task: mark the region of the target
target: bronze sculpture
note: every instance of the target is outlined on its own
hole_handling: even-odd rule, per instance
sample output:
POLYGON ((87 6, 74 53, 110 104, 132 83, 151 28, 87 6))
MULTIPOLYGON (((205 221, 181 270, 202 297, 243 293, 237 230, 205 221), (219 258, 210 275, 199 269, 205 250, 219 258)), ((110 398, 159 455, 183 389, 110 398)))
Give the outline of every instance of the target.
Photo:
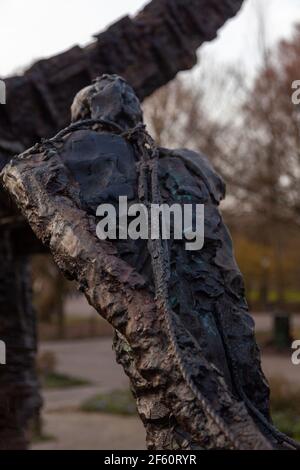
POLYGON ((157 149, 144 129, 139 102, 131 87, 119 77, 104 75, 78 94, 72 107, 73 124, 22 154, 5 167, 2 174, 4 184, 40 240, 49 248, 61 270, 69 277, 76 280, 90 302, 116 329, 115 346, 117 358, 130 378, 139 413, 147 429, 147 443, 149 448, 224 449, 258 449, 299 448, 297 444, 274 428, 269 414, 269 390, 261 369, 259 355, 254 336, 254 325, 247 311, 241 275, 233 257, 230 237, 218 211, 218 205, 225 192, 224 183, 214 171, 205 157, 187 150, 157 149), (95 212, 98 204, 109 201, 114 205, 120 196, 127 196, 130 201, 162 202, 184 204, 201 202, 205 204, 205 245, 201 251, 189 253, 180 241, 171 241, 166 245, 161 240, 144 242, 118 240, 114 243, 97 240, 95 212))
MULTIPOLYGON (((22 151, 39 139, 50 136, 68 123, 70 106, 76 92, 99 74, 112 72, 120 73, 132 82, 141 99, 174 77, 179 70, 190 68, 197 62, 196 51, 203 41, 212 39, 226 20, 236 14, 242 4, 242 0, 226 0, 221 3, 217 0, 154 0, 133 19, 126 17, 95 37, 95 41, 83 49, 75 47, 57 56, 34 64, 24 75, 6 79, 7 96, 6 105, 0 107, 0 169, 4 166, 11 156, 22 151)), ((6 342, 8 358, 6 367, 0 369, 0 448, 24 448, 28 443, 27 431, 30 420, 39 410, 41 403, 34 365, 36 346, 35 315, 31 302, 31 289, 28 256, 43 249, 2 190, 0 188, 0 261, 1 292, 0 297, 0 337, 6 342)))
MULTIPOLYGON (((195 296, 203 301, 200 317, 190 313, 190 305, 182 288, 178 288, 178 279, 171 276, 172 309, 179 315, 183 324, 177 323, 178 333, 184 339, 192 324, 194 329, 189 332, 196 342, 186 354, 190 359, 193 354, 199 358, 199 348, 205 348, 204 360, 193 366, 211 372, 210 365, 205 359, 207 353, 215 367, 220 368, 227 387, 224 400, 218 404, 229 411, 220 409, 215 417, 208 409, 195 409, 195 393, 188 377, 183 378, 169 345, 164 351, 171 364, 164 363, 158 375, 162 381, 150 400, 145 393, 155 374, 156 357, 146 355, 143 373, 129 362, 130 354, 127 345, 128 341, 121 332, 124 327, 122 313, 127 307, 117 302, 108 317, 119 332, 115 341, 117 355, 133 382, 138 401, 138 407, 148 431, 148 445, 156 448, 183 447, 272 448, 283 445, 284 438, 271 427, 268 409, 268 388, 264 381, 253 336, 253 326, 247 314, 243 298, 241 278, 232 258, 228 237, 222 224, 222 237, 225 248, 218 257, 218 268, 211 269, 208 250, 205 270, 199 261, 195 268, 198 278, 193 280, 190 270, 183 269, 192 262, 182 250, 177 266, 188 292, 194 284, 202 286, 195 296), (205 328, 213 325, 222 335, 217 342, 210 344, 205 328), (180 410, 181 400, 171 395, 175 382, 185 399, 186 409, 180 410), (166 406, 164 379, 169 373, 173 380, 166 406), (224 282, 222 268, 225 262, 231 265, 224 282), (243 427, 236 424, 234 415, 242 417, 243 427), (240 358, 236 352, 242 345, 243 349, 240 358), (170 406, 174 406, 176 414, 170 413, 170 406), (241 333, 245 339, 245 345, 240 342, 241 333), (214 304, 214 319, 210 311, 214 304), (182 297, 176 297, 178 289, 182 297), (215 279, 212 286, 209 279, 215 279), (243 395, 246 388, 248 396, 243 395)), ((125 18, 97 37, 96 41, 84 49, 76 48, 51 59, 37 63, 22 77, 7 79, 7 105, 0 108, 0 163, 1 169, 12 155, 21 152, 40 138, 47 137, 67 125, 70 105, 75 93, 102 72, 120 73, 133 84, 139 98, 143 98, 174 77, 179 70, 190 68, 196 63, 196 50, 204 40, 211 40, 220 26, 240 8, 242 0, 228 0, 221 3, 217 0, 163 1, 154 0, 134 19, 125 18)), ((31 418, 41 405, 34 368, 36 342, 34 313, 31 305, 27 255, 45 250, 2 190, 0 196, 1 263, 0 336, 7 341, 10 367, 0 369, 0 448, 23 448, 26 444, 25 432, 31 418)), ((136 263, 146 249, 118 245, 124 265, 114 258, 106 260, 129 277, 129 289, 137 288, 138 297, 132 311, 132 323, 127 333, 132 350, 149 341, 154 349, 163 345, 166 332, 159 333, 163 320, 152 321, 157 307, 153 301, 152 291, 141 294, 138 290, 145 287, 144 280, 130 271, 127 264, 144 275, 136 263), (149 304, 148 315, 144 320, 146 329, 153 328, 159 340, 147 335, 141 338, 134 337, 138 323, 135 316, 140 317, 137 309, 145 294, 149 304)), ((170 160, 170 152, 160 149, 160 160, 165 163, 164 173, 178 175, 178 167, 194 174, 209 186, 213 218, 218 217, 215 206, 222 195, 222 183, 203 158, 186 151, 175 152, 170 160)), ((96 307, 104 308, 89 284, 85 286, 81 272, 80 281, 96 307)), ((90 201, 83 198, 81 210, 91 211, 90 201)), ((70 270, 69 263, 58 256, 58 261, 64 270, 70 270)), ((150 252, 144 261, 147 273, 151 271, 150 252)), ((109 257, 117 254, 111 246, 101 254, 109 257)), ((65 178, 65 167, 58 165, 58 174, 65 178)), ((112 286, 107 286, 104 298, 110 299, 112 286)), ((81 110, 74 110, 76 120, 82 119, 81 110)), ((75 176, 84 180, 84 165, 80 172, 75 176)), ((210 397, 219 397, 218 386, 210 397)), ((71 201, 77 190, 72 189, 69 196, 71 201)), ((37 222, 36 217, 31 223, 36 230, 37 222)), ((113 282, 124 282, 117 275, 113 282)), ((168 181, 168 185, 176 185, 179 181, 168 181)), ((98 274, 92 273, 92 279, 96 282, 98 274)), ((22 207, 30 221, 27 208, 22 207)), ((60 250, 54 242, 53 251, 60 250)), ((15 193, 21 206, 20 194, 15 193)), ((170 193, 171 187, 161 189, 170 193)), ((211 246, 216 242, 212 235, 211 246)), ((14 194, 10 181, 9 189, 14 194)))

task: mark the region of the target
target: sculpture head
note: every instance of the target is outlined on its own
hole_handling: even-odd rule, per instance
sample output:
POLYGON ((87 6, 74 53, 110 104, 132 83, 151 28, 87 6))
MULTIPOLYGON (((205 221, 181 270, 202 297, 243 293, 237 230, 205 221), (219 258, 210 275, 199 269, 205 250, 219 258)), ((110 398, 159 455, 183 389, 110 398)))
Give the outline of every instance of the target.
POLYGON ((139 100, 131 86, 122 78, 116 75, 103 75, 93 81, 93 84, 83 89, 76 95, 71 108, 72 122, 82 119, 103 119, 107 121, 116 123, 125 130, 143 122, 143 115, 139 100))

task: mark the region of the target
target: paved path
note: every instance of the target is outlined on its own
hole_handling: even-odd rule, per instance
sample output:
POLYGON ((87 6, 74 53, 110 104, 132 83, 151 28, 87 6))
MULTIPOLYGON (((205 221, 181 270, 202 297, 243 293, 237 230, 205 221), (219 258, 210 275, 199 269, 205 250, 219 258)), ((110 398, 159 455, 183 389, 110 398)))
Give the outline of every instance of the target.
POLYGON ((115 389, 125 389, 129 387, 129 382, 122 369, 115 361, 111 338, 99 339, 68 341, 59 341, 42 343, 40 347, 40 352, 49 351, 54 353, 57 361, 57 371, 72 376, 85 379, 90 382, 90 385, 73 388, 72 389, 52 390, 44 392, 45 408, 46 411, 55 411, 63 409, 73 409, 78 408, 83 401, 99 392, 108 392, 115 389))
POLYGON ((104 390, 115 388, 123 388, 128 386, 128 380, 123 371, 122 367, 116 363, 115 355, 112 349, 112 338, 92 338, 94 339, 63 341, 45 342, 40 345, 40 352, 49 351, 54 353, 57 360, 57 371, 81 377, 98 385, 104 390))
POLYGON ((41 344, 40 351, 50 351, 54 353, 57 361, 57 370, 62 373, 86 379, 92 383, 90 385, 68 389, 44 391, 43 395, 45 404, 43 412, 44 433, 54 437, 53 440, 33 445, 33 450, 64 450, 89 449, 93 450, 102 449, 112 450, 117 449, 145 449, 145 432, 141 421, 136 417, 124 417, 98 413, 83 413, 78 411, 81 404, 87 399, 100 392, 108 392, 114 389, 127 389, 129 384, 127 378, 122 369, 115 361, 111 338, 86 340, 48 342, 41 344))
POLYGON ((291 361, 291 357, 288 355, 279 355, 263 354, 262 359, 262 363, 263 369, 268 379, 278 379, 300 389, 300 365, 296 366, 291 361))
POLYGON ((33 450, 108 450, 145 449, 145 431, 141 422, 138 418, 132 417, 121 417, 112 415, 102 414, 74 412, 67 413, 47 413, 45 421, 44 432, 49 435, 56 438, 33 446, 33 450))

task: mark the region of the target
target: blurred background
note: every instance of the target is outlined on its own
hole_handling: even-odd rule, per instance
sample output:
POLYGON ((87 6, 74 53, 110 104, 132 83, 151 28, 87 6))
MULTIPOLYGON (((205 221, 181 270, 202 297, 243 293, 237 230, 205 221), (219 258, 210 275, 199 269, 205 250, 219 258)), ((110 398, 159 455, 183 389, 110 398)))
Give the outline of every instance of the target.
MULTIPOLYGON (((204 46, 199 53, 199 64, 194 70, 180 74, 176 79, 144 102, 145 119, 157 144, 171 148, 187 147, 204 152, 227 183, 227 199, 222 205, 223 214, 232 234, 236 257, 245 279, 247 300, 256 323, 257 338, 262 351, 263 368, 271 384, 273 417, 277 427, 300 441, 300 367, 291 363, 291 341, 300 337, 300 107, 292 103, 292 82, 300 79, 300 0, 247 0, 240 14, 223 28, 216 40, 204 46)), ((35 423, 33 449, 141 449, 145 447, 144 430, 137 417, 126 379, 121 369, 115 362, 111 346, 112 331, 76 291, 76 286, 62 278, 50 257, 38 256, 33 259, 35 305, 38 313, 40 346, 38 365, 45 402, 43 414, 35 423)), ((122 2, 113 0, 109 2, 78 0, 69 1, 1 0, 1 44, 10 44, 10 54, 2 48, 0 58, 0 72, 3 76, 21 72, 36 59, 58 53, 76 43, 85 44, 90 40, 90 36, 125 14, 135 12, 147 2, 139 0, 122 2)))

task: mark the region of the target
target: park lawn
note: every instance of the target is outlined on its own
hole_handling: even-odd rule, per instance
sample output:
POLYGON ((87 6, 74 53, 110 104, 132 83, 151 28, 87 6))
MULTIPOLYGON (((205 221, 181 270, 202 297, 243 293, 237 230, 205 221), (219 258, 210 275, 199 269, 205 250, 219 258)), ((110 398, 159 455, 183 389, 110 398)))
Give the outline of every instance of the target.
POLYGON ((270 380, 271 392, 271 405, 272 417, 275 425, 278 429, 294 439, 300 441, 300 388, 293 387, 286 383, 281 378, 275 378, 270 380))
POLYGON ((98 412, 121 415, 136 415, 136 404, 132 394, 130 390, 115 390, 108 393, 104 393, 98 394, 91 398, 85 401, 80 407, 81 411, 90 412, 98 412))
MULTIPOLYGON (((285 302, 288 304, 300 304, 300 291, 294 290, 286 290, 284 295, 285 297, 285 302)), ((246 295, 250 302, 258 302, 259 300, 259 291, 255 290, 247 291, 247 295, 246 295)), ((271 303, 276 303, 278 299, 278 295, 276 291, 275 290, 271 290, 268 295, 268 302, 271 303)))
POLYGON ((90 382, 84 379, 56 372, 49 372, 41 378, 42 386, 46 389, 59 389, 76 387, 80 386, 89 385, 90 382))

